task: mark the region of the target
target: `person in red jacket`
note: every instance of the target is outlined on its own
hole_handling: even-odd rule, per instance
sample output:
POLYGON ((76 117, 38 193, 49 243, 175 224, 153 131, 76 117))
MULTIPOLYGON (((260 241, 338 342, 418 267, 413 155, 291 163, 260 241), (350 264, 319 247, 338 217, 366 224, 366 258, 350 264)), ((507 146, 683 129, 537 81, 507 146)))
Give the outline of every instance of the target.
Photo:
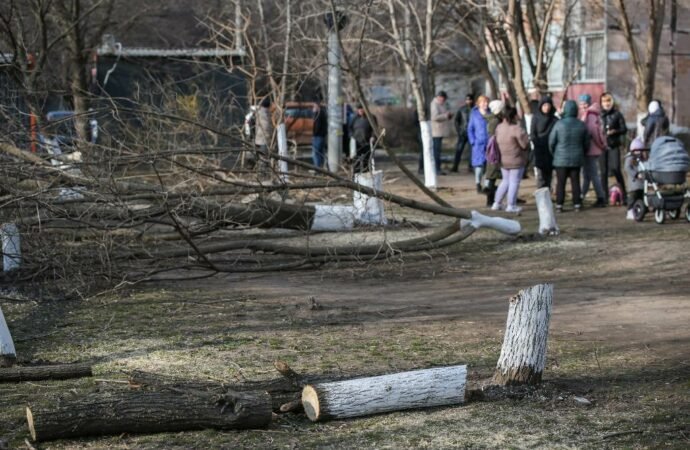
POLYGON ((592 104, 592 100, 590 94, 583 94, 578 97, 580 112, 579 117, 585 124, 590 137, 590 144, 588 149, 585 154, 585 163, 583 167, 583 182, 581 192, 582 202, 585 198, 591 181, 594 187, 597 197, 594 207, 605 207, 607 196, 603 189, 599 172, 599 166, 598 162, 600 157, 604 152, 607 146, 606 136, 604 135, 602 125, 600 113, 600 106, 596 103, 592 104))

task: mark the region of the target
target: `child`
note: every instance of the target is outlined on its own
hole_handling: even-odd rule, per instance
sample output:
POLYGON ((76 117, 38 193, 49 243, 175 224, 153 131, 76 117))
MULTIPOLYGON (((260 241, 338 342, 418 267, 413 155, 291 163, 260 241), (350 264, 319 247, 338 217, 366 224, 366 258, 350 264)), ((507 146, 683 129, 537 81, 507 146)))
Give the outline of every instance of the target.
POLYGON ((639 178, 637 169, 638 161, 641 156, 640 151, 646 148, 643 141, 639 136, 631 142, 629 150, 624 159, 624 170, 628 179, 628 183, 626 185, 628 189, 627 202, 627 207, 626 220, 634 220, 633 205, 635 201, 643 199, 644 191, 644 183, 643 179, 639 178))

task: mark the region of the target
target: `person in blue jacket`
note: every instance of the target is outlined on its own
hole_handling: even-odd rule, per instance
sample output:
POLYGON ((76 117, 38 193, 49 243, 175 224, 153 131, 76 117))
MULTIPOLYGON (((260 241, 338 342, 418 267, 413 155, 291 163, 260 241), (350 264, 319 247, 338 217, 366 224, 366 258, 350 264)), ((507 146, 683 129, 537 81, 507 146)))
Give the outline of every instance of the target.
POLYGON ((489 138, 486 116, 490 113, 488 106, 489 102, 486 96, 482 95, 477 98, 476 105, 471 112, 467 132, 468 139, 472 147, 471 160, 471 164, 474 170, 476 187, 478 193, 482 193, 481 184, 482 178, 486 161, 485 153, 489 138))

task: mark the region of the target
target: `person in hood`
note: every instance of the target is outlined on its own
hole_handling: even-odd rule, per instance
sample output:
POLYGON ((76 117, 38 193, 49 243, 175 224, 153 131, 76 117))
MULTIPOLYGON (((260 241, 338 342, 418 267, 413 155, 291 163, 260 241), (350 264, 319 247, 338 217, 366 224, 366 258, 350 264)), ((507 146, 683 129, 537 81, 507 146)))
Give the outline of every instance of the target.
POLYGON ((530 137, 534 151, 534 165, 538 169, 537 184, 537 188, 547 187, 551 190, 553 167, 553 158, 549 150, 548 142, 551 131, 558 120, 555 114, 555 110, 551 96, 544 96, 540 101, 537 109, 532 118, 530 130, 530 137))
POLYGON ((579 211, 581 207, 580 186, 580 170, 584 163, 585 153, 590 145, 590 136, 584 123, 578 119, 578 106, 573 100, 567 100, 563 108, 562 117, 554 126, 549 136, 549 150, 553 157, 553 165, 556 171, 557 180, 556 193, 556 208, 559 213, 563 211, 565 195, 565 185, 568 178, 571 182, 572 198, 575 211, 579 211))
POLYGON ((583 170, 583 182, 581 191, 582 201, 584 201, 591 182, 594 186, 597 198, 594 207, 606 207, 607 194, 603 189, 599 172, 599 157, 603 154, 606 147, 606 138, 603 132, 600 113, 600 106, 596 103, 593 104, 590 94, 584 94, 579 96, 580 118, 585 124, 590 136, 590 144, 587 150, 583 170))
POLYGON ((476 187, 478 193, 482 193, 481 183, 486 161, 485 152, 489 140, 489 136, 486 117, 490 115, 490 111, 488 107, 489 103, 489 98, 481 94, 477 99, 476 105, 471 112, 467 131, 468 139, 472 147, 471 162, 474 170, 476 187))
POLYGON ((621 168, 621 158, 620 149, 627 130, 625 120, 623 116, 616 106, 612 95, 608 92, 604 92, 599 99, 602 107, 601 116, 602 125, 606 139, 607 147, 605 151, 601 156, 599 160, 602 187, 605 192, 609 192, 609 188, 608 183, 610 175, 613 175, 620 187, 623 194, 623 202, 626 203, 626 187, 625 182, 621 168))
POLYGON ((659 137, 664 136, 669 134, 670 126, 669 120, 661 104, 658 100, 652 100, 648 106, 648 114, 641 122, 644 128, 643 141, 646 148, 650 148, 655 140, 659 137))

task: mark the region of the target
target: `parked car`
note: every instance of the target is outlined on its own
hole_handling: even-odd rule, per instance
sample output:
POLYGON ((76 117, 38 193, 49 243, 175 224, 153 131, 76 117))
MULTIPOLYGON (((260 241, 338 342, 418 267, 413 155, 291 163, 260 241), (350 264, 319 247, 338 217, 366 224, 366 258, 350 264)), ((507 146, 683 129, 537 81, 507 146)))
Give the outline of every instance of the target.
MULTIPOLYGON (((313 103, 309 102, 287 102, 284 111, 284 121, 286 126, 287 136, 288 140, 299 146, 306 145, 311 145, 314 114, 312 110, 313 103)), ((254 139, 255 116, 258 106, 250 106, 249 112, 245 115, 245 119, 243 129, 243 135, 248 142, 254 139)), ((272 106, 270 110, 275 111, 275 106, 272 106)))

